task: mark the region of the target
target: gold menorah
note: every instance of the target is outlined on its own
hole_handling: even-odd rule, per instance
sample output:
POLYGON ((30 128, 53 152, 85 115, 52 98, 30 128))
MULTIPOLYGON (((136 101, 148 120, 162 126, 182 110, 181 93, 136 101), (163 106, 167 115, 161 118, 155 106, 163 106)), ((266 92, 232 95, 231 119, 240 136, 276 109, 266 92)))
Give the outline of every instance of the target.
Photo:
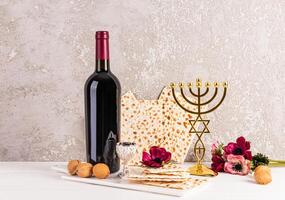
POLYGON ((197 100, 193 102, 193 100, 188 98, 184 91, 185 84, 181 83, 178 83, 180 89, 180 93, 182 97, 185 101, 189 105, 191 105, 192 109, 188 106, 187 107, 183 106, 176 95, 176 83, 171 83, 170 85, 172 89, 172 93, 175 100, 178 105, 184 110, 189 113, 197 115, 196 120, 189 120, 191 127, 189 133, 195 133, 197 137, 197 141, 195 142, 194 149, 194 153, 197 163, 197 164, 189 169, 190 173, 196 175, 206 175, 203 171, 206 167, 202 164, 205 154, 206 149, 204 144, 202 140, 203 133, 210 133, 208 126, 210 120, 206 120, 202 118, 202 116, 211 112, 217 109, 221 104, 225 98, 227 90, 227 83, 225 82, 222 83, 224 89, 222 97, 218 103, 214 106, 210 108, 205 108, 206 106, 208 107, 211 102, 215 99, 218 93, 219 83, 215 81, 213 85, 215 89, 212 97, 207 100, 202 102, 202 98, 204 99, 210 90, 211 84, 208 82, 204 83, 206 88, 205 91, 201 92, 202 86, 202 81, 199 79, 196 80, 196 93, 194 92, 192 83, 187 84, 189 91, 189 93, 197 100), (201 125, 200 122, 204 126, 201 130, 197 130, 196 126, 201 125), (197 109, 193 109, 193 107, 196 108, 197 109))

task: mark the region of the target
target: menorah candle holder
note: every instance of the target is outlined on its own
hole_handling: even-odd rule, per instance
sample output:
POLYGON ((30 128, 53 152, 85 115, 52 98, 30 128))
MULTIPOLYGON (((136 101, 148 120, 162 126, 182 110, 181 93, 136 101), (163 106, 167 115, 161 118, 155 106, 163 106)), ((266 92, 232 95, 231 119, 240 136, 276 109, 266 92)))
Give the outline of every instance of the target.
POLYGON ((223 94, 220 100, 216 105, 210 107, 210 103, 216 99, 218 92, 220 83, 214 82, 213 86, 215 90, 212 96, 206 100, 204 100, 206 96, 209 92, 212 85, 208 82, 205 83, 205 89, 202 93, 202 82, 199 78, 196 81, 196 94, 193 88, 193 84, 189 82, 185 88, 185 83, 178 83, 178 86, 180 90, 181 98, 190 106, 184 106, 185 104, 182 105, 176 94, 176 86, 177 84, 173 83, 170 84, 172 91, 173 96, 177 104, 184 110, 192 114, 196 115, 195 120, 189 120, 191 127, 189 133, 191 134, 195 133, 197 137, 194 147, 194 153, 197 163, 197 164, 189 169, 190 173, 194 175, 203 175, 208 174, 204 171, 208 168, 202 164, 205 154, 206 149, 204 144, 202 140, 203 133, 210 133, 208 126, 210 120, 203 119, 202 116, 214 111, 220 106, 225 98, 227 90, 227 83, 225 82, 222 83, 223 89, 223 94), (184 89, 188 88, 189 92, 192 97, 191 100, 185 93, 184 89), (203 128, 198 130, 197 125, 201 127, 203 128))

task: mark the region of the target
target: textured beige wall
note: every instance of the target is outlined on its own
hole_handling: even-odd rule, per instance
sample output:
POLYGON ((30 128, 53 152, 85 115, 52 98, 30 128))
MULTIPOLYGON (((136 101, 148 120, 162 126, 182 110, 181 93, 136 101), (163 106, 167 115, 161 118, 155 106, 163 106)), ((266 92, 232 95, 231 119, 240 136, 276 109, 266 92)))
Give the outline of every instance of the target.
POLYGON ((210 127, 212 134, 205 137, 209 143, 217 139, 228 141, 240 135, 244 135, 253 142, 253 151, 267 153, 272 157, 285 159, 285 135, 284 120, 285 104, 284 100, 285 90, 285 1, 281 0, 225 0, 221 1, 193 0, 164 0, 160 1, 150 0, 123 0, 119 1, 103 0, 71 0, 67 1, 47 0, 43 1, 33 0, 0 0, 0 157, 0 161, 13 160, 64 160, 84 157, 84 143, 83 86, 86 79, 94 70, 94 31, 99 30, 109 30, 111 35, 111 68, 120 80, 124 92, 131 89, 140 98, 156 98, 163 86, 172 81, 190 81, 198 77, 209 80, 228 80, 230 86, 228 96, 220 109, 207 117, 211 119, 210 127))

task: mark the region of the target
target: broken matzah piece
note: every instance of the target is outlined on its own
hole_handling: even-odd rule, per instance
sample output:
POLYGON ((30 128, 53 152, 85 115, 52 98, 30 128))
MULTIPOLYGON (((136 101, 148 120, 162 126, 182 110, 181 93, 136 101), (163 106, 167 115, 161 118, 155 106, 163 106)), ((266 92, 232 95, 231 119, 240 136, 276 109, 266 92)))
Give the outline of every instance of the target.
POLYGON ((198 179, 190 178, 185 181, 181 182, 175 182, 171 181, 167 182, 163 181, 133 181, 140 184, 142 184, 154 186, 167 188, 176 189, 180 189, 182 190, 192 188, 199 186, 204 183, 207 182, 207 179, 198 179))
POLYGON ((129 166, 129 173, 132 174, 151 174, 168 175, 180 175, 186 172, 188 172, 188 169, 182 167, 182 166, 174 164, 167 164, 159 168, 154 168, 146 167, 142 165, 138 166, 129 166))
MULTIPOLYGON (((137 146, 137 152, 133 159, 128 163, 133 164, 138 164, 141 160, 143 150, 147 150, 152 146, 159 146, 163 147, 168 151, 172 153, 172 160, 173 160, 179 163, 183 163, 187 155, 193 136, 189 132, 190 126, 189 121, 192 117, 190 114, 180 108, 176 103, 172 95, 171 87, 165 87, 157 100, 139 100, 130 92, 128 92, 122 96, 121 105, 121 141, 128 142, 135 142, 137 146)), ((189 105, 181 100, 182 104, 189 108, 189 105)), ((182 97, 178 95, 180 100, 182 97)))

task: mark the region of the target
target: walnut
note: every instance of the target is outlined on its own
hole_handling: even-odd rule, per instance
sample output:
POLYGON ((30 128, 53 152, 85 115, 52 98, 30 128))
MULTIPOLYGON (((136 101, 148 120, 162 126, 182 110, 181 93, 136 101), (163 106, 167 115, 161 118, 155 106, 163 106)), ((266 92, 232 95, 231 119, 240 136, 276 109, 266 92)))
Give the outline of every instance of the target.
POLYGON ((103 179, 107 178, 110 174, 110 172, 109 168, 106 164, 102 163, 99 163, 94 166, 92 172, 93 170, 93 174, 96 178, 103 179))
POLYGON ((76 174, 78 165, 81 163, 79 160, 71 160, 68 162, 67 169, 69 174, 71 175, 75 175, 76 174))
POLYGON ((267 166, 265 166, 261 165, 257 167, 254 172, 254 177, 257 183, 260 184, 267 184, 271 182, 272 180, 271 171, 269 167, 267 166))
POLYGON ((88 163, 80 163, 77 168, 77 172, 76 173, 79 177, 86 178, 91 177, 92 175, 92 166, 93 168, 92 164, 88 163))

